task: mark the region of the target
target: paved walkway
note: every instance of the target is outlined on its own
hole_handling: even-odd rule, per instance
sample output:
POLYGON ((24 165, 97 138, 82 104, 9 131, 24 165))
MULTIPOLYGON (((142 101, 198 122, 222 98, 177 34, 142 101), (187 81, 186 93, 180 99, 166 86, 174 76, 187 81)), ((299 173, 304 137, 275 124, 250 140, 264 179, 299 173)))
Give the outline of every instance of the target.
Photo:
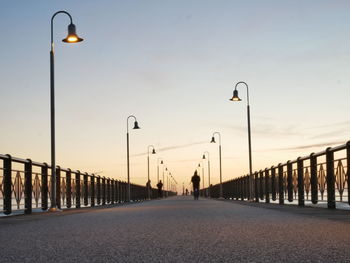
POLYGON ((331 211, 323 209, 289 207, 280 209, 277 205, 264 205, 257 207, 253 204, 227 201, 205 200, 194 201, 189 197, 180 197, 106 208, 73 210, 50 214, 36 214, 28 216, 18 216, 0 219, 0 262, 166 262, 350 262, 350 213, 346 211, 331 211))

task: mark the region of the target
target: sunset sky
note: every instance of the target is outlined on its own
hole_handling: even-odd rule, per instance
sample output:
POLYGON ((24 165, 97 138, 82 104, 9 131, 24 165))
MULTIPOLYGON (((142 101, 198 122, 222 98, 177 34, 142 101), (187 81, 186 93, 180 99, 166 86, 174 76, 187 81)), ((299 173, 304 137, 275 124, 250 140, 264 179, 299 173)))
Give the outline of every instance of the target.
POLYGON ((131 171, 131 182, 145 185, 147 176, 147 146, 153 144, 158 154, 151 157, 151 182, 156 183, 156 159, 162 157, 182 189, 183 181, 187 185, 205 150, 210 152, 212 183, 217 183, 219 179, 218 145, 209 143, 213 132, 218 131, 222 134, 223 181, 248 173, 246 95, 245 86, 239 86, 239 94, 242 99, 239 103, 230 101, 235 82, 244 81, 249 85, 251 110, 253 169, 258 170, 332 146, 342 144, 349 140, 350 54, 350 1, 324 0, 301 1, 291 0, 212 1, 198 0, 118 1, 114 0, 26 1, 2 1, 0 11, 0 70, 1 108, 0 153, 50 163, 49 53, 50 49, 50 18, 56 11, 65 10, 72 15, 78 34, 86 40, 78 44, 67 44, 60 42, 67 34, 68 17, 60 15, 55 18, 56 129, 57 165, 91 173, 102 171, 101 175, 126 180, 126 118, 133 113, 137 118, 141 129, 130 131, 131 171))

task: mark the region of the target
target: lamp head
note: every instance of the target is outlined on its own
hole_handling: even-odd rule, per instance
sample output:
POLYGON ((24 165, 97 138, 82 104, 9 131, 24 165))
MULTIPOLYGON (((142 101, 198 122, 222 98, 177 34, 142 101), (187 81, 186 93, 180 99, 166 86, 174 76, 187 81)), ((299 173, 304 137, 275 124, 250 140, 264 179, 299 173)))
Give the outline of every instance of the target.
POLYGON ((205 154, 203 154, 202 159, 206 159, 205 154))
POLYGON ((211 140, 211 143, 216 143, 214 135, 211 140))
POLYGON ((152 154, 156 154, 156 152, 154 148, 153 147, 152 154))
POLYGON ((161 160, 160 164, 163 164, 163 160, 161 160))
POLYGON ((199 162, 198 167, 201 167, 200 163, 199 162))
POLYGON ((140 129, 140 128, 137 121, 136 122, 135 120, 133 129, 140 129))
POLYGON ((74 24, 72 23, 68 25, 68 34, 66 38, 61 41, 68 43, 73 43, 82 42, 83 40, 81 37, 80 39, 76 33, 76 28, 74 24))
POLYGON ((238 90, 235 89, 233 92, 233 97, 229 100, 234 101, 241 101, 241 100, 238 95, 238 90))

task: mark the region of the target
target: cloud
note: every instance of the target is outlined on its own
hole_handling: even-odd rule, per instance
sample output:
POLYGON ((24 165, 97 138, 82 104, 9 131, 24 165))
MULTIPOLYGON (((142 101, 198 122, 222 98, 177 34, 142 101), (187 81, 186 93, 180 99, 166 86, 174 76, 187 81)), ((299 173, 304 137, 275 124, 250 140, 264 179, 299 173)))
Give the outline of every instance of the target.
MULTIPOLYGON (((296 131, 296 130, 295 126, 281 127, 277 127, 276 125, 268 124, 256 124, 251 127, 251 130, 252 134, 266 136, 266 135, 271 136, 271 135, 278 136, 297 136, 301 135, 301 132, 296 131)), ((241 133, 247 134, 247 128, 242 126, 231 125, 227 125, 226 124, 227 128, 232 129, 241 133)))
POLYGON ((302 150, 309 149, 317 147, 321 147, 326 148, 330 146, 339 145, 344 144, 344 141, 330 141, 332 142, 318 143, 306 145, 296 146, 289 147, 275 148, 271 149, 261 150, 261 152, 274 151, 279 151, 296 150, 302 150))
MULTIPOLYGON (((165 147, 156 149, 157 152, 163 152, 176 149, 185 148, 190 147, 196 145, 205 144, 209 142, 207 141, 198 141, 200 142, 195 142, 191 143, 178 145, 170 146, 165 147)), ((133 156, 134 157, 147 155, 147 152, 143 152, 145 153, 139 153, 131 156, 133 156)))

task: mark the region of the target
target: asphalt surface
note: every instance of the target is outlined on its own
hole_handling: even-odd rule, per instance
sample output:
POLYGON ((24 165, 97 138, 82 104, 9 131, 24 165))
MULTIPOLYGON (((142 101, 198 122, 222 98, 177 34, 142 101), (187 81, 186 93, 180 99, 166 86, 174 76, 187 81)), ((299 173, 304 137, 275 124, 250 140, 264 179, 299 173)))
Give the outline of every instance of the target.
POLYGON ((45 213, 26 216, 15 216, 0 219, 0 262, 167 262, 350 262, 350 211, 330 211, 326 209, 287 207, 282 208, 275 205, 258 205, 238 202, 201 199, 197 202, 188 197, 179 197, 113 207, 73 210, 49 214, 45 213))

